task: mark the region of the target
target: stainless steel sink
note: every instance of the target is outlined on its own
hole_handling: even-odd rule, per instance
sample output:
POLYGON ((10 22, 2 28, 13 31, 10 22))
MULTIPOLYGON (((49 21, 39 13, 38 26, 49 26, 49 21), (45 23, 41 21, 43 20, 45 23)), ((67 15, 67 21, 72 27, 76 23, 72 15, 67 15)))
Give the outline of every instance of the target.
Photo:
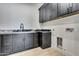
POLYGON ((13 30, 13 32, 21 32, 32 31, 32 29, 29 29, 25 30, 13 30))

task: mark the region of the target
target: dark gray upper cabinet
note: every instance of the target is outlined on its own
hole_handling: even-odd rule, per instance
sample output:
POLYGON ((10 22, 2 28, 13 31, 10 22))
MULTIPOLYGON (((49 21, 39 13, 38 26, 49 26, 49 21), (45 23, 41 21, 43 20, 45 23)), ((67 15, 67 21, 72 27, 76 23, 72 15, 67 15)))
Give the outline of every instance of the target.
POLYGON ((40 23, 45 22, 51 20, 55 17, 57 17, 57 4, 55 2, 54 4, 50 3, 51 4, 46 4, 42 7, 39 9, 39 17, 40 21, 39 19, 40 23))
POLYGON ((13 34, 13 52, 18 52, 24 50, 24 34, 13 34))
POLYGON ((69 7, 67 3, 58 3, 58 16, 60 16, 64 15, 68 13, 68 7, 69 7))
POLYGON ((48 21, 54 19, 56 16, 57 18, 57 4, 55 3, 52 4, 52 3, 48 4, 47 4, 45 8, 45 21, 48 21))
POLYGON ((39 14, 39 18, 40 20, 39 21, 40 23, 44 21, 43 20, 42 9, 40 9, 39 14))
POLYGON ((46 13, 45 6, 42 10, 42 21, 45 21, 46 19, 46 13))
POLYGON ((44 5, 39 8, 39 22, 42 23, 47 21, 54 20, 56 17, 61 16, 72 13, 72 12, 79 11, 79 3, 45 3, 44 5))
POLYGON ((4 34, 6 35, 1 35, 1 49, 2 55, 8 54, 12 53, 12 34, 4 34))
POLYGON ((71 13, 72 13, 72 3, 68 3, 68 14, 71 13))
POLYGON ((49 10, 50 8, 50 13, 49 20, 52 20, 57 17, 57 3, 53 3, 52 5, 52 3, 48 5, 50 5, 50 6, 49 10))
POLYGON ((45 12, 44 10, 44 22, 50 20, 51 11, 50 10, 50 4, 47 4, 44 8, 45 12))
POLYGON ((46 9, 45 11, 45 6, 48 4, 46 3, 44 4, 43 5, 40 9, 39 7, 39 20, 40 18, 39 22, 41 23, 44 22, 46 18, 45 19, 46 15, 45 17, 46 13, 45 15, 46 11, 45 13, 46 9))
POLYGON ((24 43, 25 45, 25 49, 29 49, 33 48, 33 33, 26 33, 25 35, 25 39, 24 43))
POLYGON ((40 20, 39 21, 40 23, 44 21, 45 14, 43 13, 45 12, 43 7, 41 10, 40 8, 39 14, 39 18, 40 20))
POLYGON ((79 3, 72 3, 72 12, 77 11, 79 11, 79 3))
POLYGON ((69 14, 76 11, 79 11, 79 3, 58 3, 58 16, 69 14))

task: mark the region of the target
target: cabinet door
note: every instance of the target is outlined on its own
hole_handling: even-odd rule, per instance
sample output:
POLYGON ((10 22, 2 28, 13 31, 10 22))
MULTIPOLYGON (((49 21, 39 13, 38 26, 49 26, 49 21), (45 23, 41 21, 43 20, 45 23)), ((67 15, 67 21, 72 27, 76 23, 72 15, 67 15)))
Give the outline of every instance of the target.
POLYGON ((39 12, 39 19, 40 23, 46 22, 45 21, 45 7, 44 7, 40 9, 39 12))
POLYGON ((33 48, 33 33, 26 33, 25 36, 25 49, 29 49, 33 48))
POLYGON ((38 47, 39 46, 38 41, 38 33, 33 33, 33 43, 34 47, 38 47))
POLYGON ((72 3, 72 12, 79 11, 79 3, 72 3))
POLYGON ((48 4, 44 7, 45 11, 44 10, 45 17, 44 15, 45 19, 44 18, 45 22, 50 20, 51 11, 50 10, 50 4, 48 4))
POLYGON ((79 11, 79 3, 75 3, 77 4, 77 11, 79 11))
POLYGON ((68 9, 67 7, 68 14, 71 13, 72 13, 72 3, 68 3, 68 9))
POLYGON ((68 3, 58 3, 58 16, 64 15, 68 13, 68 6, 69 8, 68 3))
POLYGON ((51 47, 51 32, 44 32, 46 33, 42 33, 42 48, 46 48, 51 47))
POLYGON ((13 52, 18 52, 24 50, 24 34, 13 34, 13 52))
POLYGON ((49 4, 46 4, 46 5, 40 8, 39 13, 39 19, 41 20, 38 20, 42 23, 45 22, 49 20, 50 13, 49 4))
POLYGON ((52 3, 54 4, 50 3, 48 4, 47 4, 42 8, 40 10, 40 14, 39 12, 40 16, 40 19, 43 19, 39 21, 44 22, 54 19, 56 16, 57 18, 57 3, 52 3), (41 15, 42 15, 42 16, 41 17, 41 15))
POLYGON ((57 16, 57 3, 51 3, 50 6, 50 17, 49 15, 50 18, 48 19, 52 20, 56 18, 57 16))
POLYGON ((43 21, 43 9, 40 9, 39 12, 39 22, 42 23, 43 21))
POLYGON ((46 16, 46 7, 43 7, 42 10, 42 16, 43 22, 46 22, 47 21, 46 16))
POLYGON ((1 34, 0 36, 0 55, 1 53, 1 34))
POLYGON ((1 35, 2 39, 1 37, 2 40, 1 41, 1 49, 2 55, 4 55, 12 53, 12 35, 10 34, 4 34, 6 35, 1 35))

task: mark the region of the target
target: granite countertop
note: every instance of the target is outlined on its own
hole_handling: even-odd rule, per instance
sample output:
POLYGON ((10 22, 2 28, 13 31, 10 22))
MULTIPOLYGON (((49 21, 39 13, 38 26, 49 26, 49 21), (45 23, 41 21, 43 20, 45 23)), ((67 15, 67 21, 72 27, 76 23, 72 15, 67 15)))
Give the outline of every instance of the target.
POLYGON ((14 30, 0 30, 0 34, 18 34, 27 33, 31 33, 42 32, 46 32, 51 30, 42 29, 44 30, 39 29, 35 30, 31 29, 26 29, 22 31, 18 29, 14 30))
POLYGON ((7 31, 0 31, 0 34, 17 34, 28 33, 36 33, 36 31, 30 31, 18 32, 9 31, 5 30, 7 31))

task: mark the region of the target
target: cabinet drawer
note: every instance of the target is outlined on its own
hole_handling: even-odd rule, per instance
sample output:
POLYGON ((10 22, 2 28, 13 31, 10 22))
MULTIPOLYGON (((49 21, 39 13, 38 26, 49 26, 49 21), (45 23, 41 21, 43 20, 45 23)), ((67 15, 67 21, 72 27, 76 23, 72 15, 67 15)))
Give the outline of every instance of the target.
POLYGON ((33 33, 26 33, 25 36, 25 38, 29 37, 33 38, 33 33))
POLYGON ((12 40, 7 40, 9 39, 6 40, 5 38, 3 41, 2 39, 2 44, 4 44, 4 45, 12 43, 12 40))
POLYGON ((13 34, 12 38, 13 36, 13 40, 15 38, 23 38, 24 36, 24 34, 13 34))
POLYGON ((9 39, 12 39, 12 34, 4 34, 6 35, 2 35, 2 39, 7 39, 5 40, 9 39))
POLYGON ((2 46, 2 50, 1 51, 2 53, 6 53, 7 54, 12 53, 12 45, 4 45, 6 46, 2 46))
POLYGON ((1 46, 4 46, 2 47, 9 45, 13 46, 12 45, 12 41, 6 40, 8 41, 2 40, 1 46))

